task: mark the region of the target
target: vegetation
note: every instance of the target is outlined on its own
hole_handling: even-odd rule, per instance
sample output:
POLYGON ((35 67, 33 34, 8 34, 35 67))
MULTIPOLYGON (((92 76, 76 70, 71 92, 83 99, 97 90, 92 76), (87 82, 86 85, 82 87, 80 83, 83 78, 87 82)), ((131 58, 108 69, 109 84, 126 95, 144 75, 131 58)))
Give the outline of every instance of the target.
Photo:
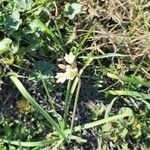
POLYGON ((0 150, 33 150, 50 149, 55 150, 72 149, 95 150, 93 149, 112 150, 148 150, 150 146, 150 73, 150 54, 150 0, 71 0, 57 1, 49 0, 1 0, 0 3, 0 150))

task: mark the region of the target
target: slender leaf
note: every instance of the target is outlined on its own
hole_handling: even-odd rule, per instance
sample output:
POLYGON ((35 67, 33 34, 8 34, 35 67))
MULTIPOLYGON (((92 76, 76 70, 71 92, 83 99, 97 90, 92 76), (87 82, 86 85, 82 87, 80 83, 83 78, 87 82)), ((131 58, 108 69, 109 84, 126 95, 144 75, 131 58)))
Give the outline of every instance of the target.
POLYGON ((65 100, 64 113, 64 119, 63 117, 64 121, 64 130, 67 126, 67 118, 69 106, 69 100, 71 85, 71 80, 69 80, 68 83, 67 87, 67 91, 65 100))
POLYGON ((70 107, 70 106, 73 94, 74 94, 76 87, 78 83, 79 79, 83 72, 86 68, 86 67, 90 65, 90 64, 93 60, 89 55, 87 61, 85 64, 80 70, 78 76, 79 77, 76 77, 74 81, 70 90, 70 94, 69 94, 67 107, 68 107, 66 111, 66 113, 67 115, 70 107))
POLYGON ((33 107, 43 115, 43 118, 44 116, 46 120, 55 128, 59 135, 63 136, 61 137, 65 139, 65 135, 63 131, 63 130, 60 129, 58 125, 45 110, 37 103, 34 99, 27 91, 23 85, 16 76, 10 76, 10 78, 13 82, 24 97, 31 103, 33 107))
MULTIPOLYGON (((35 147, 34 150, 37 149, 47 146, 54 143, 55 142, 59 141, 61 139, 57 138, 51 138, 53 139, 41 140, 43 141, 29 142, 15 141, 6 140, 4 139, 0 139, 0 143, 7 143, 13 145, 24 147, 35 147)), ((82 143, 80 142, 84 143, 88 141, 84 139, 83 139, 80 137, 72 135, 70 138, 72 139, 70 140, 77 140, 75 141, 82 143)))
MULTIPOLYGON (((93 60, 96 59, 100 59, 112 57, 129 57, 129 55, 124 55, 117 53, 107 53, 109 54, 105 54, 98 56, 91 56, 93 60)), ((87 56, 81 56, 78 58, 86 59, 89 57, 87 56)))
POLYGON ((52 29, 48 28, 40 19, 38 16, 34 16, 35 18, 38 22, 41 27, 45 30, 47 34, 49 34, 53 41, 57 43, 60 47, 63 51, 63 48, 60 42, 61 40, 58 39, 53 32, 52 29))
POLYGON ((83 38, 79 44, 76 50, 76 56, 78 56, 81 52, 80 51, 83 46, 92 32, 92 31, 94 27, 93 25, 88 31, 87 33, 83 38))
POLYGON ((131 78, 126 76, 122 77, 119 76, 114 74, 108 73, 107 72, 107 76, 113 79, 121 80, 127 82, 135 84, 141 84, 143 86, 150 88, 150 82, 148 82, 141 80, 137 78, 131 78))
POLYGON ((117 97, 115 97, 107 107, 105 113, 105 118, 107 118, 108 117, 113 105, 117 99, 117 97))
MULTIPOLYGON (((83 130, 84 130, 98 126, 105 123, 112 122, 116 121, 117 120, 125 118, 123 117, 128 117, 133 115, 129 113, 130 114, 127 113, 125 114, 117 115, 110 117, 109 117, 105 119, 103 119, 89 123, 83 124, 85 125, 81 125, 74 127, 73 131, 76 132, 83 130)), ((66 135, 67 134, 70 134, 71 133, 71 129, 69 129, 65 130, 66 135)))
POLYGON ((57 139, 51 140, 46 140, 34 142, 24 142, 16 141, 12 141, 1 139, 0 138, 0 142, 5 143, 7 143, 18 146, 21 145, 23 147, 31 147, 44 146, 48 145, 56 140, 57 139))
POLYGON ((81 86, 81 79, 79 78, 78 84, 76 92, 74 104, 72 117, 71 124, 71 131, 70 136, 71 136, 73 129, 75 117, 77 106, 78 99, 81 86))
POLYGON ((47 33, 48 34, 53 38, 56 38, 55 35, 52 30, 45 25, 40 19, 38 16, 34 16, 38 22, 39 24, 47 33))
POLYGON ((113 95, 120 95, 133 96, 144 99, 149 99, 150 101, 150 95, 144 93, 133 91, 125 90, 127 91, 117 90, 110 90, 109 93, 113 95))

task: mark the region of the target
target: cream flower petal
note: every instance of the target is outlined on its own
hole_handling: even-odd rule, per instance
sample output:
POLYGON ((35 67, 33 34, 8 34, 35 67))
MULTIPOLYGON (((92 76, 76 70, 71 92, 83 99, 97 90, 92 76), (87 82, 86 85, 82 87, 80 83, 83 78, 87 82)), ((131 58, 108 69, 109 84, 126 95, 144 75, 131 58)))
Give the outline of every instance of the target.
POLYGON ((75 54, 74 56, 72 52, 70 52, 69 55, 67 54, 66 53, 64 58, 67 63, 72 64, 75 60, 75 54))
POLYGON ((66 65, 62 64, 58 64, 58 66, 60 69, 65 70, 66 69, 66 65))
POLYGON ((66 73, 67 79, 73 80, 74 78, 78 73, 78 71, 77 67, 75 68, 73 68, 69 65, 67 65, 66 68, 66 73))
POLYGON ((57 83, 64 83, 66 81, 67 77, 66 73, 57 73, 55 77, 56 78, 57 78, 56 84, 57 83))

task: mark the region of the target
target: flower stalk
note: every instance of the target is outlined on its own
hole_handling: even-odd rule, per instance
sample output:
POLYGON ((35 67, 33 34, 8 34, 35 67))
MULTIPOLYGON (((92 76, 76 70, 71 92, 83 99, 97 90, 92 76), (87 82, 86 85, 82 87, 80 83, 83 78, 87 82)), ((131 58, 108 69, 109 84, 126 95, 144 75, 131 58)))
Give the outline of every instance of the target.
POLYGON ((78 84, 76 92, 75 100, 74 105, 72 118, 71 122, 71 126, 70 137, 71 137, 73 131, 74 123, 76 113, 78 98, 79 98, 79 94, 81 86, 81 80, 79 77, 78 82, 78 84))
POLYGON ((71 85, 71 80, 69 80, 68 83, 67 87, 67 91, 65 100, 64 113, 64 118, 63 116, 64 120, 64 124, 63 128, 66 129, 67 127, 67 119, 69 107, 69 100, 71 85))

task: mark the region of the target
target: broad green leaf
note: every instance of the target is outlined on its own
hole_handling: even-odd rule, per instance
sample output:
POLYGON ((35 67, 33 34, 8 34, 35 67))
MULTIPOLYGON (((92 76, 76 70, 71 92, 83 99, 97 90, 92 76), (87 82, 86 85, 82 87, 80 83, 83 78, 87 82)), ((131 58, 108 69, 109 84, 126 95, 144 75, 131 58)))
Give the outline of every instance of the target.
POLYGON ((10 48, 10 44, 11 46, 12 40, 10 38, 6 38, 1 41, 0 42, 0 54, 3 54, 4 52, 9 50, 10 48))
MULTIPOLYGON (((10 150, 16 150, 16 147, 11 145, 9 145, 8 148, 10 150)), ((23 149, 19 149, 17 150, 21 150, 23 149)))
POLYGON ((5 146, 0 146, 0 150, 7 150, 7 147, 5 146))
POLYGON ((21 0, 17 1, 19 3, 15 4, 18 6, 16 6, 18 10, 19 9, 21 11, 30 10, 32 8, 33 0, 21 0))
POLYGON ((13 64, 15 59, 13 55, 9 58, 6 58, 3 62, 8 65, 12 65, 13 64))
POLYGON ((119 134, 121 138, 125 138, 128 133, 128 130, 127 129, 123 127, 124 128, 122 128, 119 130, 119 134))
POLYGON ((74 19, 75 16, 81 12, 81 9, 82 5, 78 3, 71 3, 73 4, 68 3, 65 5, 64 14, 64 15, 70 19, 74 19))
POLYGON ((110 132, 112 129, 112 124, 109 122, 105 124, 104 125, 103 124, 101 128, 103 135, 104 136, 108 136, 106 137, 110 136, 111 132, 110 132))
POLYGON ((41 61, 36 61, 35 63, 35 67, 37 70, 39 72, 44 76, 48 77, 52 75, 53 75, 52 67, 53 68, 52 64, 50 64, 50 63, 46 61, 40 60, 41 61))
POLYGON ((4 21, 4 26, 8 32, 12 33, 14 31, 18 30, 22 22, 22 20, 20 18, 20 13, 18 11, 14 11, 11 15, 5 16, 4 21))
POLYGON ((30 21, 29 27, 30 25, 31 32, 29 33, 33 33, 38 30, 43 31, 45 31, 40 27, 42 26, 39 26, 38 20, 34 19, 31 23, 30 21))
POLYGON ((8 11, 13 11, 24 12, 31 9, 33 5, 33 0, 5 0, 10 2, 4 7, 6 7, 5 10, 8 11))

